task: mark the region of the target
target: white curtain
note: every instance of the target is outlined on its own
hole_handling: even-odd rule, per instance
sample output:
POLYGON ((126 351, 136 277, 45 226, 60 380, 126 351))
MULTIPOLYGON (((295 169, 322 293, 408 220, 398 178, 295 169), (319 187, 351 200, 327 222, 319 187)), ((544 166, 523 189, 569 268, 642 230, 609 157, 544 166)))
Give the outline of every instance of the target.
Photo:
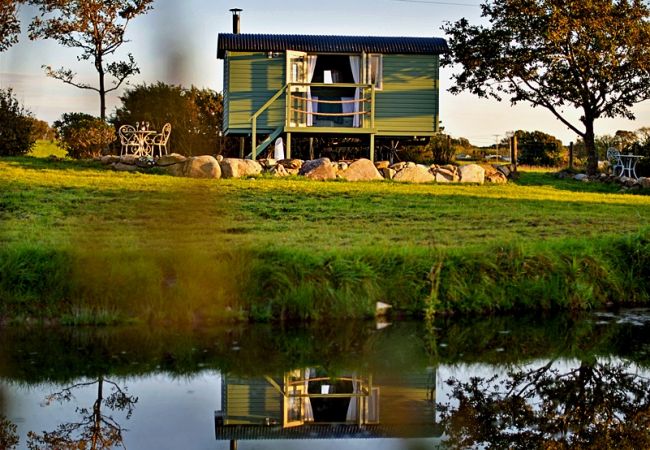
MULTIPOLYGON (((354 98, 352 97, 342 97, 341 100, 345 103, 342 103, 342 113, 347 114, 351 114, 355 112, 355 106, 356 104, 358 110, 358 104, 357 102, 353 102, 354 98)), ((346 124, 344 124, 344 126, 349 126, 346 124)), ((356 116, 352 116, 353 118, 356 116)), ((346 118, 347 120, 347 117, 343 117, 346 118)))
MULTIPOLYGON (((314 420, 313 410, 311 404, 310 398, 305 396, 304 401, 304 421, 313 422, 314 420)), ((309 392, 309 380, 311 373, 311 369, 306 367, 305 372, 305 381, 304 392, 307 393, 309 392)))
MULTIPOLYGON (((361 75, 360 69, 361 67, 361 56, 349 56, 352 73, 355 83, 360 83, 361 75)), ((360 109, 359 104, 360 96, 361 92, 359 88, 356 88, 355 91, 354 113, 358 113, 360 109)), ((360 127, 360 114, 354 114, 353 119, 353 127, 360 127)))
MULTIPOLYGON (((350 401, 346 416, 346 421, 350 422, 353 421, 357 421, 359 410, 358 405, 359 397, 351 397, 350 401)), ((353 394, 357 394, 360 392, 360 388, 359 383, 353 374, 353 394)))
MULTIPOLYGON (((312 101, 311 88, 307 86, 306 94, 307 92, 307 126, 313 126, 313 120, 314 116, 313 113, 317 112, 317 103, 313 104, 312 101)), ((316 66, 317 56, 315 55, 307 55, 307 82, 310 83, 312 82, 316 66)))

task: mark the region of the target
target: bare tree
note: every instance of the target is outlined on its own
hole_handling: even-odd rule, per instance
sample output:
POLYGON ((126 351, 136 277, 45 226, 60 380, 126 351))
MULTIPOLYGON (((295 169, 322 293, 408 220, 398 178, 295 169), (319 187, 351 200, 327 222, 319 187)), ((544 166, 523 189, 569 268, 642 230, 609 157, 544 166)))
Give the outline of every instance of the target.
POLYGON ((28 432, 28 449, 33 450, 58 449, 65 450, 107 450, 119 447, 124 448, 123 437, 124 429, 111 414, 106 414, 102 407, 106 407, 110 410, 124 412, 127 420, 131 417, 138 398, 128 394, 127 388, 101 376, 96 379, 79 383, 47 396, 47 405, 54 401, 62 403, 74 400, 74 390, 96 385, 97 389, 96 398, 91 408, 76 408, 81 417, 78 421, 68 422, 60 425, 55 431, 40 434, 33 432, 28 432), (111 391, 107 396, 104 390, 106 386, 110 386, 111 391))
POLYGON ((125 32, 128 24, 137 15, 146 13, 152 8, 151 4, 153 0, 29 0, 29 3, 38 7, 40 16, 34 18, 29 28, 31 39, 53 39, 63 46, 82 49, 78 60, 91 60, 99 76, 99 87, 75 81, 76 73, 69 69, 64 68, 54 69, 50 66, 43 66, 48 76, 62 81, 73 86, 98 92, 100 97, 100 117, 105 120, 106 110, 106 94, 119 88, 127 78, 140 72, 131 53, 126 61, 107 62, 107 57, 113 54, 125 41, 125 32), (114 79, 112 87, 106 87, 105 75, 111 75, 114 79))

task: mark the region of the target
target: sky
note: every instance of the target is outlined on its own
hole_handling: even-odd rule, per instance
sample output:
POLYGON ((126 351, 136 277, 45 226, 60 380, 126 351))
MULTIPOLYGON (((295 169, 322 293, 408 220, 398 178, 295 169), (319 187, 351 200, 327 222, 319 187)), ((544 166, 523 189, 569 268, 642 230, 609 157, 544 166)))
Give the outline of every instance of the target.
MULTIPOLYGON (((472 23, 481 23, 479 0, 241 0, 155 0, 152 11, 136 18, 128 25, 126 36, 129 42, 124 44, 116 56, 124 58, 129 52, 133 54, 142 73, 129 79, 132 85, 158 81, 223 91, 223 63, 216 58, 217 33, 232 31, 231 8, 242 8, 241 33, 308 34, 445 37, 441 25, 465 17, 472 23)), ((84 112, 99 116, 99 97, 94 91, 82 90, 45 76, 42 65, 69 68, 78 73, 79 80, 97 85, 97 75, 89 61, 77 61, 79 50, 62 47, 53 41, 30 41, 25 30, 35 11, 32 7, 22 6, 20 10, 23 31, 18 44, 0 54, 0 88, 12 88, 17 97, 36 117, 51 123, 65 112, 84 112)), ((466 137, 477 146, 490 145, 513 130, 542 131, 556 136, 566 144, 578 137, 544 109, 522 104, 512 107, 508 101, 499 102, 479 98, 467 93, 452 95, 447 90, 452 84, 451 75, 459 69, 443 68, 441 72, 440 118, 446 132, 455 137, 466 137)), ((619 130, 633 130, 650 125, 650 100, 633 108, 637 121, 622 119, 602 119, 596 122, 596 134, 612 134, 619 130)), ((111 114, 120 103, 122 88, 107 97, 107 114, 111 114)), ((578 122, 579 112, 567 111, 572 122, 578 122)))

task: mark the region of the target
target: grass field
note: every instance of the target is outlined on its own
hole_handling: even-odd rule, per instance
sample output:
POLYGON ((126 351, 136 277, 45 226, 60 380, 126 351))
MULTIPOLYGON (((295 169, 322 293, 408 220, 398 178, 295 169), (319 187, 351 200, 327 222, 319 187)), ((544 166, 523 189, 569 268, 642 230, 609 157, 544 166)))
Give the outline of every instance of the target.
POLYGON ((28 156, 44 158, 53 155, 60 158, 64 158, 66 155, 66 151, 60 147, 56 141, 38 140, 33 148, 29 153, 28 156))
POLYGON ((0 294, 5 298, 0 316, 40 315, 62 317, 71 323, 120 320, 130 316, 146 320, 167 319, 200 320, 204 318, 317 318, 327 316, 357 317, 371 314, 375 300, 386 301, 408 312, 509 310, 522 308, 597 307, 611 301, 647 302, 649 289, 643 287, 645 256, 634 262, 626 260, 649 248, 650 195, 619 194, 614 186, 559 180, 544 172, 524 172, 518 182, 500 186, 412 185, 389 182, 360 183, 307 181, 302 179, 196 180, 157 175, 116 173, 90 162, 25 157, 0 159, 0 294))

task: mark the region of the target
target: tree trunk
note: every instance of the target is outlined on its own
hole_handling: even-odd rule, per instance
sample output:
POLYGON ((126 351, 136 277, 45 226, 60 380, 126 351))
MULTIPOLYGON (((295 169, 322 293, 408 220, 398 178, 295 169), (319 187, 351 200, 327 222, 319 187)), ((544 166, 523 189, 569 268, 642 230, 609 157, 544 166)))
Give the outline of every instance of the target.
POLYGON ((595 143, 594 124, 594 119, 587 119, 584 121, 586 128, 584 139, 587 155, 587 164, 586 171, 587 175, 596 175, 598 171, 598 155, 596 149, 595 143))
POLYGON ((95 450, 98 448, 97 444, 102 431, 101 428, 101 407, 103 400, 103 377, 99 377, 97 381, 97 397, 95 402, 93 406, 93 431, 91 439, 91 446, 90 450, 95 450))
POLYGON ((105 79, 105 75, 103 67, 103 63, 101 57, 96 60, 96 68, 98 72, 99 76, 99 85, 100 107, 100 117, 104 122, 106 118, 106 104, 105 79))

